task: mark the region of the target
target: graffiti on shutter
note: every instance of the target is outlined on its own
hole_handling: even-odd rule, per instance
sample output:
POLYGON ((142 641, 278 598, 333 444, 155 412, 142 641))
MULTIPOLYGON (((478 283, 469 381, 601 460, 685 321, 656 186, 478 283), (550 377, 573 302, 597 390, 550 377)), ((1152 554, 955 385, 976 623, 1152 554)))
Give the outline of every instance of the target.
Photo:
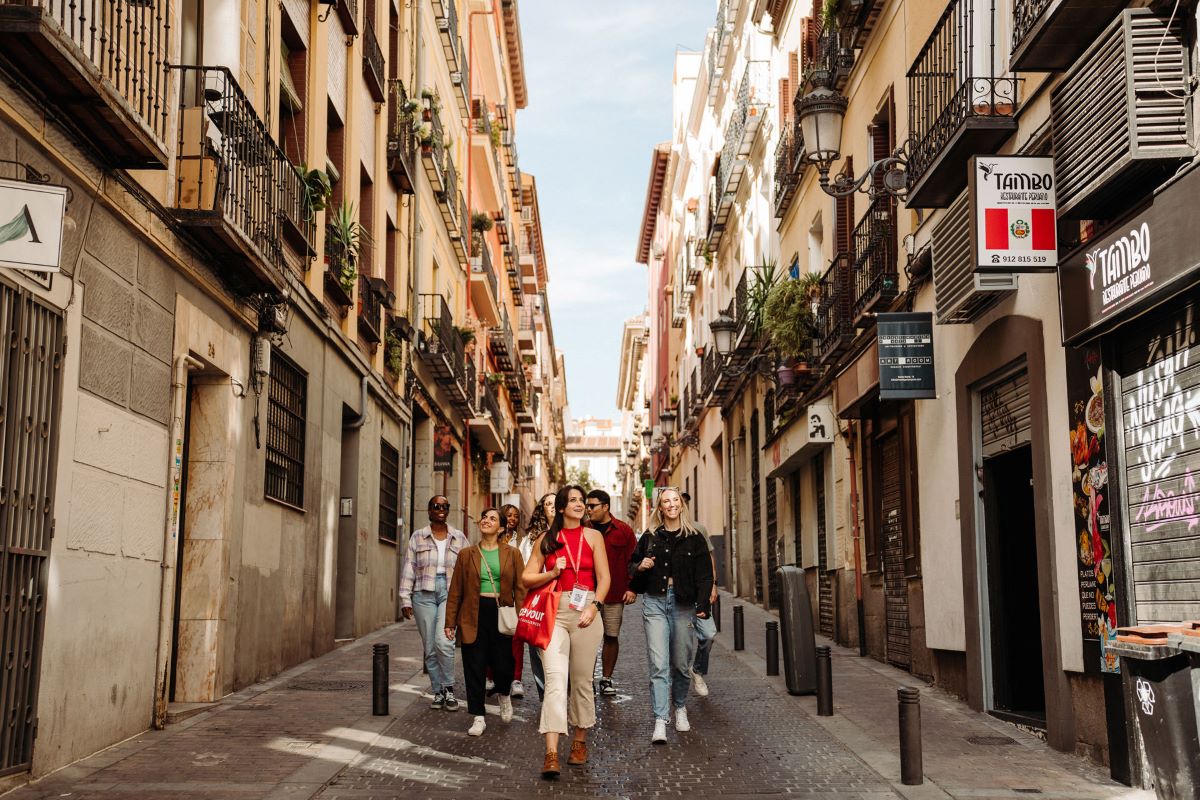
POLYGON ((908 669, 911 664, 907 582, 905 578, 903 547, 903 502, 900 437, 895 431, 881 441, 882 459, 881 489, 884 575, 885 587, 886 657, 891 664, 908 669))
POLYGON ((987 388, 980 394, 982 430, 982 456, 986 458, 1005 452, 1030 442, 1030 408, 1028 374, 1024 369, 1017 373, 987 388))

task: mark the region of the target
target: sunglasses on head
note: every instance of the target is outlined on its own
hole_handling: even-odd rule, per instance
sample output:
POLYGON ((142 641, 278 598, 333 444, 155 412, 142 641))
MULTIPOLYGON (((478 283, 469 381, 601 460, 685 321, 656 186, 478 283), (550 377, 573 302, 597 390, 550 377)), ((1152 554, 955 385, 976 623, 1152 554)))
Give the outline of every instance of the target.
POLYGON ((451 508, 449 503, 434 503, 429 506, 430 510, 440 510, 447 511, 451 508))

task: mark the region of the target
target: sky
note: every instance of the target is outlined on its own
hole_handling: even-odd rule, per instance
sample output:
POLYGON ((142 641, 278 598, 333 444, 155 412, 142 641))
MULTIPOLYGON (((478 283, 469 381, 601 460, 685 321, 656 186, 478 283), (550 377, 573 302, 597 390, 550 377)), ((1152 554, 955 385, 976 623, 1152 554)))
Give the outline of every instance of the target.
POLYGON ((565 354, 571 415, 617 418, 616 393, 623 322, 647 308, 646 267, 634 261, 653 145, 671 138, 671 87, 676 50, 699 51, 716 14, 717 0, 523 0, 519 6, 529 103, 517 119, 517 137, 521 169, 536 176, 549 276, 549 297, 555 343, 565 354))

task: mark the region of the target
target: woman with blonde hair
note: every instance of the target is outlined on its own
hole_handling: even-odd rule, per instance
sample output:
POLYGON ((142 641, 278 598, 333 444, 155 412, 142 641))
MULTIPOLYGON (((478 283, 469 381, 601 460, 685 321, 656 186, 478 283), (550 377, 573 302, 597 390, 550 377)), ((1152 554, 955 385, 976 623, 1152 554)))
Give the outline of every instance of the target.
POLYGON ((666 726, 672 707, 675 713, 675 729, 682 733, 691 730, 686 708, 696 641, 692 628, 694 619, 707 619, 711 612, 710 596, 713 582, 713 572, 706 539, 690 518, 679 491, 672 486, 660 490, 648 531, 641 537, 628 566, 631 577, 631 589, 642 595, 643 615, 647 642, 652 706, 655 718, 652 743, 666 743, 666 726))
POLYGON ((556 778, 559 773, 558 741, 567 731, 568 723, 575 728, 568 761, 568 765, 582 765, 588 761, 587 736, 596 719, 593 679, 595 662, 603 634, 602 625, 595 623, 601 604, 598 600, 607 594, 611 582, 603 538, 599 531, 584 528, 585 492, 580 486, 565 486, 555 495, 555 515, 550 527, 533 550, 523 576, 525 588, 531 591, 555 580, 561 595, 552 636, 542 655, 546 683, 539 730, 545 739, 545 757, 542 770, 543 778, 556 778))

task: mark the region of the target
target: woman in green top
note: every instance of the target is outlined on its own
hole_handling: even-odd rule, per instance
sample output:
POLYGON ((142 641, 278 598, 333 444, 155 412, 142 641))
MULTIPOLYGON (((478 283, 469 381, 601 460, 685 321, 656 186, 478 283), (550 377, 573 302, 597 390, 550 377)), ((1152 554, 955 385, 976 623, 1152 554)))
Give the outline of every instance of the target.
POLYGON ((467 687, 468 709, 473 719, 468 734, 477 737, 485 731, 485 673, 490 669, 500 692, 499 703, 501 720, 510 722, 513 714, 509 690, 513 680, 514 663, 512 637, 499 631, 500 608, 504 606, 521 607, 525 592, 517 578, 524 572, 524 562, 517 548, 499 542, 499 535, 503 527, 498 509, 488 507, 482 512, 478 523, 481 536, 479 543, 460 551, 451 580, 447 599, 445 636, 452 641, 458 637, 462 645, 462 658, 467 687))

